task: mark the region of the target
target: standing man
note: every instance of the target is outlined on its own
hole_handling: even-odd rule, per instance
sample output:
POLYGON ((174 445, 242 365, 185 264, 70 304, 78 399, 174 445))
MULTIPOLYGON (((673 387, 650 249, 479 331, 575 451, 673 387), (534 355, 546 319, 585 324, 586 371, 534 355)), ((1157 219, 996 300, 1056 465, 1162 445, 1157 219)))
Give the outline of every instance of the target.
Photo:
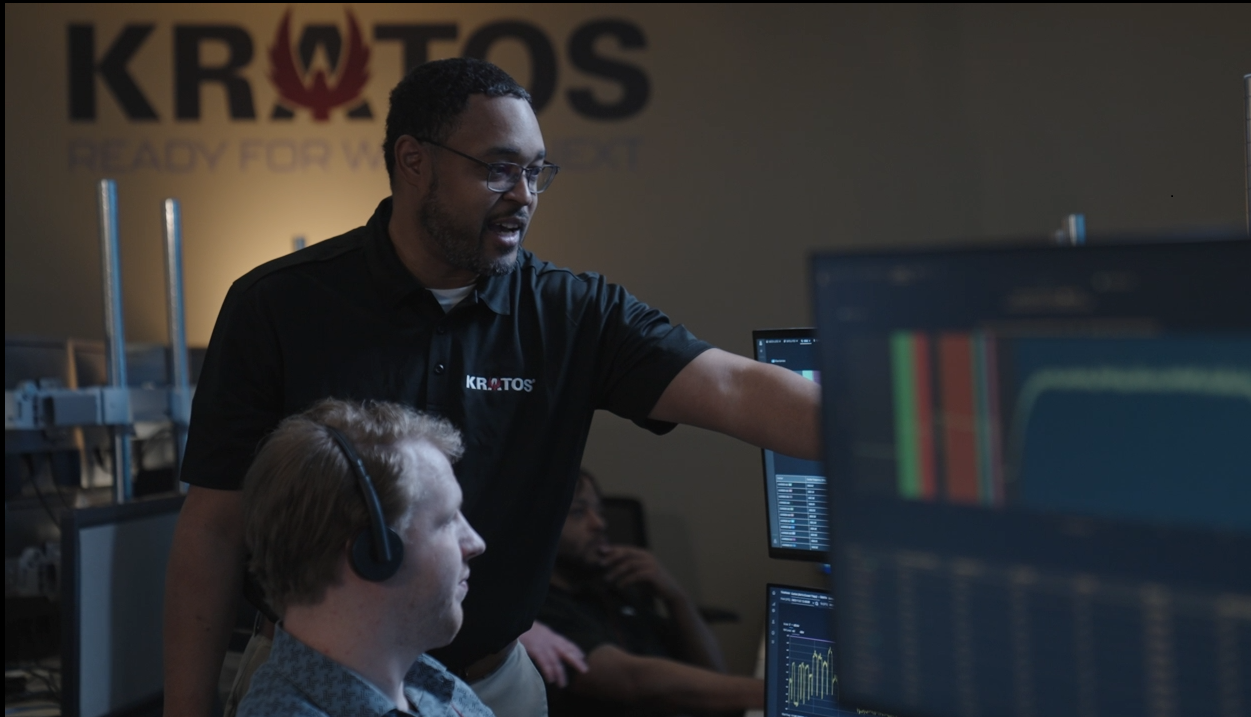
POLYGON ((483 542, 461 514, 461 492, 450 466, 461 454, 460 436, 449 423, 388 402, 357 404, 325 399, 304 413, 285 419, 263 445, 244 482, 245 540, 251 552, 250 569, 260 582, 271 606, 281 614, 269 660, 255 672, 251 689, 238 709, 241 717, 406 713, 489 717, 490 712, 466 685, 424 653, 450 643, 462 623, 461 602, 468 590, 469 560, 483 552, 483 542))
POLYGON ((455 641, 436 655, 503 716, 543 714, 543 683, 516 638, 531 627, 543 598, 594 411, 605 408, 659 434, 680 422, 716 430, 790 455, 818 456, 818 388, 791 372, 714 349, 597 274, 578 275, 543 262, 520 247, 544 192, 559 169, 547 161, 543 137, 525 90, 494 65, 471 59, 450 59, 416 67, 392 92, 384 150, 392 191, 365 226, 257 268, 235 283, 222 306, 198 384, 183 476, 191 485, 175 537, 167 581, 165 630, 167 715, 208 715, 243 578, 242 502, 238 487, 259 442, 279 421, 324 397, 394 400, 444 417, 464 432, 468 451, 456 470, 468 519, 493 548, 476 562, 473 587, 464 604, 466 623, 455 641))

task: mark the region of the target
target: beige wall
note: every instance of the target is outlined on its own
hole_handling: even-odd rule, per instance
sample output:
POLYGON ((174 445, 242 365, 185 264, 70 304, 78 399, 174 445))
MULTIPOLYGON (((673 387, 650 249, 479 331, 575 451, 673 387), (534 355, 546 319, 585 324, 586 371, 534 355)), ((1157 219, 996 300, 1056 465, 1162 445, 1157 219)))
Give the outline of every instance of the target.
MULTIPOLYGON (((377 22, 455 22, 460 37, 431 44, 432 58, 460 54, 468 37, 488 22, 520 18, 542 29, 558 53, 557 95, 540 115, 553 160, 567 166, 544 201, 526 245, 553 262, 605 274, 728 351, 747 352, 751 328, 808 324, 806 257, 815 247, 911 245, 955 237, 983 239, 1049 233, 1067 212, 1085 212, 1091 233, 1241 227, 1244 220, 1242 75, 1251 71, 1251 10, 1246 6, 660 6, 373 5, 351 5, 369 42, 377 22), (624 19, 644 31, 646 48, 625 50, 604 39, 596 51, 643 69, 650 81, 650 101, 638 115, 615 121, 585 119, 572 110, 564 92, 587 86, 608 103, 619 89, 576 69, 565 48, 573 29, 600 17, 624 19)), ((189 337, 203 345, 230 282, 253 266, 290 250, 293 235, 322 239, 362 223, 386 191, 385 172, 362 162, 353 170, 341 149, 380 142, 387 92, 401 75, 399 44, 371 41, 370 80, 364 92, 376 119, 348 120, 341 107, 323 124, 302 111, 288 123, 268 119, 277 93, 266 77, 269 49, 286 6, 14 6, 5 7, 5 334, 98 336, 101 312, 92 182, 109 173, 120 181, 127 327, 133 339, 164 340, 158 204, 167 195, 183 199, 189 337), (206 84, 199 121, 173 119, 172 25, 232 22, 253 37, 254 60, 240 73, 251 82, 258 119, 232 122, 221 89, 206 84), (70 22, 94 23, 98 56, 127 22, 157 25, 129 67, 160 118, 153 122, 128 121, 100 82, 96 122, 68 121, 66 27, 70 22), (287 147, 330 148, 327 163, 289 169, 287 147), (203 150, 189 172, 187 145, 220 155, 211 168, 203 150)), ((607 414, 597 420, 586 459, 610 491, 639 495, 650 508, 657 550, 704 601, 734 608, 746 617, 742 625, 720 630, 736 669, 750 669, 761 627, 764 581, 812 581, 811 567, 767 560, 759 452, 716 435, 683 428, 661 440, 607 414)), ((296 5, 292 30, 311 22, 344 24, 342 7, 296 5)), ((531 74, 520 46, 503 41, 489 56, 527 82, 531 74)), ((203 63, 222 62, 225 49, 209 45, 203 63)))

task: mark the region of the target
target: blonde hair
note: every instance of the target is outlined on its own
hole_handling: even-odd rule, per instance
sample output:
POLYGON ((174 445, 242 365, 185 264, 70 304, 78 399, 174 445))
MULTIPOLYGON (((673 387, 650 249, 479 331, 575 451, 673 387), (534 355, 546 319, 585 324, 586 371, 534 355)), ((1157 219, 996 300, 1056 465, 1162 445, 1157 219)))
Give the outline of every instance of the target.
POLYGON ((279 615, 290 605, 320 603, 327 587, 337 583, 340 557, 351 539, 370 522, 354 472, 325 427, 336 428, 352 443, 372 479, 387 525, 402 530, 397 524, 418 496, 410 495, 400 478, 407 464, 399 447, 410 441, 427 441, 454 463, 464 451, 459 432, 448 421, 393 403, 375 401, 351 402, 325 398, 303 413, 285 418, 263 444, 246 475, 243 488, 245 542, 251 553, 248 566, 262 587, 267 601, 279 615))

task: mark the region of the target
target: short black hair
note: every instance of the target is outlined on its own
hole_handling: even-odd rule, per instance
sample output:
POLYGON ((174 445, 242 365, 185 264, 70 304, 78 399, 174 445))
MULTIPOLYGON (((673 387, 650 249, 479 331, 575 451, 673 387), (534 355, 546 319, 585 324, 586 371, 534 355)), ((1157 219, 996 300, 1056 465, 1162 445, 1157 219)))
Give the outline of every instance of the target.
POLYGON ((584 480, 590 484, 598 497, 602 500, 603 494, 597 479, 590 470, 584 467, 580 467, 579 472, 579 480, 584 480))
POLYGON ((389 177, 394 178, 396 140, 405 135, 442 143, 454 129, 456 120, 465 108, 471 95, 480 94, 490 97, 514 97, 531 103, 530 94, 502 69, 486 61, 470 58, 452 58, 422 64, 410 71, 391 92, 383 151, 389 177))

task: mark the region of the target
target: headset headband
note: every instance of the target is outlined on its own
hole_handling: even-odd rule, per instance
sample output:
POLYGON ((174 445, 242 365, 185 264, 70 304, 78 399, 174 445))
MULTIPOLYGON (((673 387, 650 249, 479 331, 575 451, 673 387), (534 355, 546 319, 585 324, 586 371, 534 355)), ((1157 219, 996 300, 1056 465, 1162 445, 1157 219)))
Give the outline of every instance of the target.
POLYGON ((324 426, 344 454, 363 494, 365 505, 370 521, 370 527, 373 537, 372 546, 375 560, 381 564, 389 564, 393 561, 391 549, 387 534, 387 528, 379 498, 371 479, 361 459, 347 438, 338 430, 329 426, 324 426))

